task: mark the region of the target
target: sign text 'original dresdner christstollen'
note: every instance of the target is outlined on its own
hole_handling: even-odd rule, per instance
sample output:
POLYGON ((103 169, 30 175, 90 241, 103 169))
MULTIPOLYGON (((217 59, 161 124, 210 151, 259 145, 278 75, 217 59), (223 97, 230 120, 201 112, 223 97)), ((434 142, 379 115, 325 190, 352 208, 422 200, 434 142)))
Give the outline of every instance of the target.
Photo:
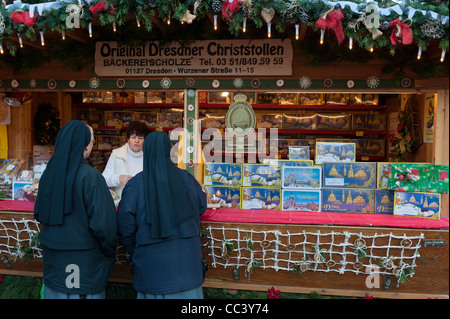
POLYGON ((275 39, 271 40, 226 40, 196 41, 184 46, 178 42, 172 42, 163 46, 158 42, 147 42, 143 45, 135 47, 125 46, 120 46, 115 42, 97 42, 95 56, 95 71, 98 76, 159 76, 163 75, 182 76, 246 76, 267 76, 276 74, 282 76, 292 75, 292 63, 293 51, 291 42, 287 40, 275 39))

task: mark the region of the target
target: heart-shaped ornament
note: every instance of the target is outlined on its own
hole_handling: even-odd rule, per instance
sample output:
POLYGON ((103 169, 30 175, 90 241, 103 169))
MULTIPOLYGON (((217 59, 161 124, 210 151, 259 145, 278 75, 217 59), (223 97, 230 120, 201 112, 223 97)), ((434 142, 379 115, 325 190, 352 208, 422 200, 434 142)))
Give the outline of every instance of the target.
POLYGON ((261 11, 261 16, 267 24, 271 22, 275 14, 275 10, 272 8, 263 8, 261 11))

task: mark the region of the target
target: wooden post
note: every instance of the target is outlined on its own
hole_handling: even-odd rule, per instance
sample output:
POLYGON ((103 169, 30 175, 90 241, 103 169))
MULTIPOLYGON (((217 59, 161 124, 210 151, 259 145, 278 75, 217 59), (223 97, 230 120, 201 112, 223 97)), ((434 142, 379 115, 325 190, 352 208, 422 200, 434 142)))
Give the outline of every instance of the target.
MULTIPOLYGON (((437 100, 434 121, 435 119, 434 146, 434 157, 433 162, 437 165, 449 165, 449 93, 449 89, 445 90, 439 90, 437 93, 437 100)), ((449 194, 443 194, 442 198, 441 217, 449 217, 449 194)))
POLYGON ((31 135, 31 102, 29 101, 23 104, 19 107, 10 107, 11 117, 11 124, 7 126, 8 138, 9 151, 8 158, 13 159, 28 159, 29 153, 32 154, 31 135))

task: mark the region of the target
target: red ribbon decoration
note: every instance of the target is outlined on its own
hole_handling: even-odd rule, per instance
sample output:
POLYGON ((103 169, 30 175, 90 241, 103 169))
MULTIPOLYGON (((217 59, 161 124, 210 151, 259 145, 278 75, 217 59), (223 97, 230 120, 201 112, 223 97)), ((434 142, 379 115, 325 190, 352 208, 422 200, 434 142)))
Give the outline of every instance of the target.
POLYGON ((325 19, 322 15, 316 22, 314 27, 324 29, 329 28, 333 29, 337 38, 339 45, 344 40, 345 36, 342 25, 341 20, 344 16, 340 9, 338 9, 332 11, 327 14, 325 14, 325 19))
POLYGON ((12 18, 14 24, 24 23, 26 26, 30 28, 33 27, 34 24, 36 20, 37 16, 35 15, 32 17, 30 17, 29 12, 20 11, 16 11, 11 13, 11 20, 12 18))
POLYGON ((411 44, 413 41, 413 36, 412 31, 408 24, 404 23, 401 23, 401 21, 398 17, 398 19, 394 20, 389 23, 389 26, 394 28, 393 29, 390 38, 392 44, 394 45, 398 43, 402 43, 406 45, 411 44))
POLYGON ((230 16, 233 15, 239 10, 240 6, 239 2, 245 3, 248 0, 242 1, 235 0, 231 2, 229 1, 224 1, 222 4, 222 13, 223 17, 227 19, 231 22, 231 20, 230 16))
MULTIPOLYGON (((107 1, 101 1, 94 6, 90 6, 89 9, 92 13, 93 16, 96 16, 97 13, 103 11, 105 11, 105 8, 107 4, 107 1)), ((112 15, 114 12, 114 8, 111 4, 109 11, 112 15)))

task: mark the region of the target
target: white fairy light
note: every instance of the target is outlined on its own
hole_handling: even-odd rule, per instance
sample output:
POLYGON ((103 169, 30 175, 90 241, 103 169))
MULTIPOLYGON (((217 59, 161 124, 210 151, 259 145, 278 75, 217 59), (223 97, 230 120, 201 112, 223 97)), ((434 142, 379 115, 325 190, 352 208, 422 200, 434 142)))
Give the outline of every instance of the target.
POLYGON ((20 48, 23 48, 23 44, 22 39, 19 33, 17 34, 18 36, 19 44, 20 48))
POLYGON ((245 34, 246 30, 247 17, 243 17, 243 26, 242 30, 245 34))
POLYGON ((423 46, 419 45, 417 56, 417 60, 420 60, 421 59, 422 51, 422 47, 423 46))
POLYGON ((321 29, 320 40, 320 44, 322 45, 324 41, 324 36, 325 30, 323 29, 321 29))
POLYGON ((442 49, 441 57, 440 58, 440 62, 443 62, 445 58, 446 50, 444 49, 442 49))
POLYGON ((299 38, 299 24, 295 24, 295 39, 298 40, 299 38))
POLYGON ((92 24, 90 21, 88 25, 89 37, 93 38, 92 37, 92 24))
POLYGON ((349 39, 349 49, 352 50, 353 46, 353 39, 351 36, 349 39))
POLYGON ((40 35, 41 45, 44 46, 45 45, 44 36, 44 32, 42 31, 40 31, 40 35))

